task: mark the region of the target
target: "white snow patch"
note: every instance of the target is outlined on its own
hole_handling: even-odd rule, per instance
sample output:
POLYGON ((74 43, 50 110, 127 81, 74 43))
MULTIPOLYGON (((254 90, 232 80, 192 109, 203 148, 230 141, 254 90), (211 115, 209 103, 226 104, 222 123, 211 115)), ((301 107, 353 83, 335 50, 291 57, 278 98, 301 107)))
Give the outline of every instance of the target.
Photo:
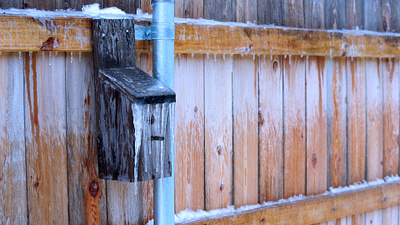
MULTIPOLYGON (((283 199, 273 202, 264 202, 263 204, 259 204, 243 206, 239 208, 235 209, 234 206, 228 206, 227 208, 211 210, 212 211, 196 210, 198 211, 188 210, 184 210, 176 214, 175 215, 175 223, 179 223, 199 220, 202 219, 210 219, 223 216, 229 216, 258 209, 262 207, 272 207, 277 205, 286 204, 284 203, 290 204, 307 199, 314 197, 315 196, 306 196, 301 195, 297 196, 294 196, 287 199, 283 199)), ((374 181, 368 182, 364 181, 356 184, 345 187, 331 188, 327 191, 321 195, 325 196, 329 196, 336 195, 343 192, 358 190, 369 187, 377 186, 386 183, 386 184, 398 182, 400 181, 400 177, 397 175, 395 176, 387 177, 384 179, 378 179, 374 181)), ((146 224, 149 225, 154 225, 153 219, 146 224)))

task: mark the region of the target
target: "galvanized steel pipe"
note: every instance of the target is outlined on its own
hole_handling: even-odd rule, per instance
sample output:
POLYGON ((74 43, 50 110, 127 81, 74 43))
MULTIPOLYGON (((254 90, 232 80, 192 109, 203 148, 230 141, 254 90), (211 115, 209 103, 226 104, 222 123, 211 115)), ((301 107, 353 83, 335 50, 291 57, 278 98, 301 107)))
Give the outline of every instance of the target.
MULTIPOLYGON (((153 15, 152 30, 154 31, 153 48, 153 76, 174 91, 174 42, 175 36, 174 13, 174 0, 152 0, 153 10, 153 15)), ((155 179, 154 182, 153 192, 154 198, 154 224, 161 224, 165 225, 174 224, 175 204, 175 188, 174 181, 175 159, 174 142, 172 137, 171 148, 171 152, 172 176, 167 178, 155 179)), ((170 132, 173 136, 173 131, 170 132)))

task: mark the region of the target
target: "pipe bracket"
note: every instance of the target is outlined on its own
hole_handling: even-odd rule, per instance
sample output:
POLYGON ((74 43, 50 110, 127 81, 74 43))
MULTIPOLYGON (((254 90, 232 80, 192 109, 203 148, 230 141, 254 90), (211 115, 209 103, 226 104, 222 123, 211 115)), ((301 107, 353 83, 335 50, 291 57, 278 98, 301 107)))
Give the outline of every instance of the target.
POLYGON ((153 25, 149 26, 143 26, 135 25, 134 30, 135 28, 135 40, 163 40, 161 39, 168 40, 174 40, 175 38, 175 24, 166 24, 158 23, 157 26, 153 25))

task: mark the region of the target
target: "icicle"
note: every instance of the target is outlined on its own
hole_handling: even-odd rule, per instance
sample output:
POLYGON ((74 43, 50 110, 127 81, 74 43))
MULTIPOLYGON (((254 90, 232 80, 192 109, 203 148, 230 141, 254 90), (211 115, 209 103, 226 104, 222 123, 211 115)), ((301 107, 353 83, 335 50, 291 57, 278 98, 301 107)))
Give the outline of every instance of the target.
POLYGON ((18 55, 19 53, 19 60, 21 60, 22 56, 22 54, 19 50, 18 55))
POLYGON ((58 51, 56 51, 55 54, 56 57, 58 55, 58 51))
POLYGON ((214 54, 214 60, 216 63, 216 54, 214 54))
POLYGON ((29 55, 29 65, 32 66, 32 53, 30 50, 29 55))
POLYGON ((207 58, 208 60, 209 58, 209 53, 206 54, 207 58))
POLYGON ((52 59, 51 58, 52 54, 53 53, 49 52, 49 67, 51 65, 51 61, 52 59))
MULTIPOLYGON (((169 127, 166 127, 166 121, 168 113, 168 107, 169 103, 164 103, 163 105, 162 103, 161 116, 161 131, 162 131, 161 135, 165 136, 167 133, 167 129, 169 129, 169 127)), ((162 141, 161 143, 160 154, 161 152, 160 159, 160 164, 162 183, 162 187, 163 189, 164 168, 164 157, 165 141, 162 141)))
POLYGON ((223 54, 223 60, 225 60, 225 54, 223 54))
POLYGON ((79 52, 79 62, 81 62, 81 52, 79 52))
POLYGON ((253 54, 253 60, 255 60, 255 54, 253 54))
POLYGON ((288 57, 286 56, 288 55, 284 55, 284 58, 288 57))
POLYGON ((309 58, 308 54, 306 57, 307 61, 309 58))
POLYGON ((191 56, 192 59, 194 57, 194 53, 192 53, 191 56))
POLYGON ((74 62, 73 61, 73 52, 71 52, 70 55, 70 63, 74 62))
POLYGON ((241 53, 241 57, 243 57, 243 55, 245 54, 241 53))
POLYGON ((351 61, 353 61, 353 56, 351 56, 351 61))
POLYGON ((291 55, 289 55, 289 65, 291 65, 291 55))
POLYGON ((44 61, 45 58, 44 53, 42 50, 42 60, 44 61))
POLYGON ((178 54, 178 59, 181 59, 181 53, 178 54))
POLYGON ((139 63, 141 60, 141 53, 138 53, 138 54, 137 58, 139 63))
POLYGON ((132 109, 134 117, 134 122, 135 132, 134 137, 135 135, 135 150, 134 169, 134 173, 135 191, 135 195, 137 195, 138 178, 139 162, 139 154, 141 146, 142 130, 143 128, 142 124, 143 120, 143 115, 142 106, 138 104, 132 104, 132 109))
POLYGON ((303 58, 303 55, 301 55, 301 58, 303 58))
MULTIPOLYGON (((143 152, 144 158, 144 169, 147 174, 148 170, 148 155, 150 155, 151 153, 151 129, 144 129, 143 132, 143 136, 144 142, 143 140, 144 145, 142 149, 144 150, 144 154, 143 152)), ((143 106, 143 111, 145 126, 147 128, 151 128, 151 119, 150 104, 146 104, 144 108, 143 106)))
POLYGON ((230 59, 232 59, 233 55, 233 53, 230 54, 230 59))
POLYGON ((273 58, 273 55, 270 55, 270 59, 272 62, 273 58))
POLYGON ((2 54, 1 50, 0 52, 0 56, 2 54))

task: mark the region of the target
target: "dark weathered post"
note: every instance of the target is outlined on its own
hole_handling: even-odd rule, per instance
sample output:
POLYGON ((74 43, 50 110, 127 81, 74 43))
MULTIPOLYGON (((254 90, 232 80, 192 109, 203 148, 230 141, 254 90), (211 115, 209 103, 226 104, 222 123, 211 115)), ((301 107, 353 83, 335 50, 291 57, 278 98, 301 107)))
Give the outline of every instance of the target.
POLYGON ((98 162, 99 166, 99 178, 106 179, 133 182, 148 180, 171 176, 172 169, 171 162, 171 139, 170 130, 171 122, 170 117, 175 99, 175 94, 172 90, 141 70, 135 67, 135 44, 134 23, 133 19, 92 19, 94 61, 96 74, 96 99, 98 162))

